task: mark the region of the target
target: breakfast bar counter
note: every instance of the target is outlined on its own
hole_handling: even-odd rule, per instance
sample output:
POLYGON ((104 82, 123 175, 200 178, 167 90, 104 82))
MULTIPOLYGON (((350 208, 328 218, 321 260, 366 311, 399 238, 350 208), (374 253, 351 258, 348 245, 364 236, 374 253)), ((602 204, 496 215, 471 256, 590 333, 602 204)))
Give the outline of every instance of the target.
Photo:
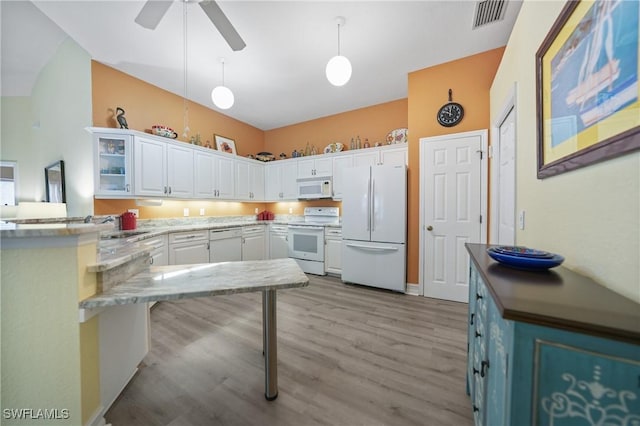
POLYGON ((276 296, 276 290, 308 286, 309 280, 294 260, 288 259, 215 263, 209 264, 177 265, 150 267, 104 292, 80 301, 79 306, 82 311, 117 305, 162 301, 262 291, 263 329, 263 347, 265 359, 265 397, 269 400, 275 399, 278 393, 277 386, 276 296))

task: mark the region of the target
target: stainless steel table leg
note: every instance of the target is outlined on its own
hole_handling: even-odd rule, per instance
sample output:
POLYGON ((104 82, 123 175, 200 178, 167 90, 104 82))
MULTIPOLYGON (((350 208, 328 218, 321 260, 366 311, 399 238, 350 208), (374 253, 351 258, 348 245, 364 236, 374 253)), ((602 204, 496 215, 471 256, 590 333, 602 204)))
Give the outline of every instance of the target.
POLYGON ((265 362, 265 398, 270 401, 276 399, 278 395, 277 374, 277 354, 276 311, 276 290, 264 290, 262 293, 263 309, 263 346, 265 362))

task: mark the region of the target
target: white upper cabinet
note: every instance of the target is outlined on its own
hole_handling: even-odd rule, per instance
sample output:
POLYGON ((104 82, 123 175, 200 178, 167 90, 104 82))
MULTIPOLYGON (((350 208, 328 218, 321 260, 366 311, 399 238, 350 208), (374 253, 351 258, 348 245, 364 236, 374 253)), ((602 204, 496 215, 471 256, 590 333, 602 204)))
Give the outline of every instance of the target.
POLYGON ((214 151, 205 151, 195 150, 194 155, 195 178, 194 187, 194 196, 198 198, 234 199, 235 195, 234 160, 214 151))
POLYGON ((321 158, 299 159, 298 162, 298 178, 305 178, 318 176, 319 177, 327 176, 331 176, 333 167, 332 158, 321 158))
POLYGON ((408 148, 406 144, 401 144, 399 145, 389 145, 377 148, 370 148, 360 151, 353 151, 353 166, 394 165, 408 165, 408 148))
POLYGON ((164 197, 168 196, 166 143, 161 141, 139 137, 135 137, 134 146, 134 195, 139 196, 164 197))
POLYGON ((236 199, 254 201, 264 201, 264 165, 253 160, 238 159, 236 162, 236 174, 236 199))
POLYGON ((167 161, 168 177, 167 181, 168 187, 168 194, 170 197, 185 198, 193 198, 194 194, 194 150, 188 145, 183 146, 170 144, 167 147, 167 161))
POLYGON ((136 136, 134 140, 134 168, 135 172, 134 183, 134 195, 141 196, 189 198, 194 197, 194 156, 193 149, 187 145, 183 147, 176 144, 169 144, 165 142, 136 136))
POLYGON ((267 163, 265 166, 265 201, 274 201, 293 200, 297 199, 296 182, 298 170, 296 160, 283 160, 267 163))
POLYGON ((127 198, 133 196, 132 179, 132 135, 119 135, 113 134, 93 133, 95 155, 94 170, 95 196, 98 198, 127 198))

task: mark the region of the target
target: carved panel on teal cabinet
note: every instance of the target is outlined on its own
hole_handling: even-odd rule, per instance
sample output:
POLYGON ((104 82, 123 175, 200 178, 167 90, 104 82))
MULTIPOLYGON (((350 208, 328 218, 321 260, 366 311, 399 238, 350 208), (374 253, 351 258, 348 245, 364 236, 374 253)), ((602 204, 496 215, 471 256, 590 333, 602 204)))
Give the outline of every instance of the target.
POLYGON ((558 343, 541 340, 536 340, 534 366, 534 425, 565 426, 617 426, 640 425, 640 361, 615 357, 558 343))

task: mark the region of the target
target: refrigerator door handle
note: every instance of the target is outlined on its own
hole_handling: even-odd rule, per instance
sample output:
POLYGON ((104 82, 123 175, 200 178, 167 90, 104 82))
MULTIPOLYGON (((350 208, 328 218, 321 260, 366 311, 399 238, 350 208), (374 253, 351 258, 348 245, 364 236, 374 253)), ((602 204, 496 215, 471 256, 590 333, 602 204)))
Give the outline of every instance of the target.
POLYGON ((346 246, 356 248, 363 249, 371 251, 398 251, 398 247, 388 246, 384 247, 378 246, 372 246, 359 244, 347 243, 346 246))
POLYGON ((371 189, 372 183, 371 178, 370 176, 368 181, 367 196, 367 231, 371 231, 371 220, 372 222, 371 213, 371 196, 372 192, 371 189))
POLYGON ((375 231, 375 180, 371 179, 370 203, 370 208, 371 214, 370 212, 371 222, 371 232, 375 231))

